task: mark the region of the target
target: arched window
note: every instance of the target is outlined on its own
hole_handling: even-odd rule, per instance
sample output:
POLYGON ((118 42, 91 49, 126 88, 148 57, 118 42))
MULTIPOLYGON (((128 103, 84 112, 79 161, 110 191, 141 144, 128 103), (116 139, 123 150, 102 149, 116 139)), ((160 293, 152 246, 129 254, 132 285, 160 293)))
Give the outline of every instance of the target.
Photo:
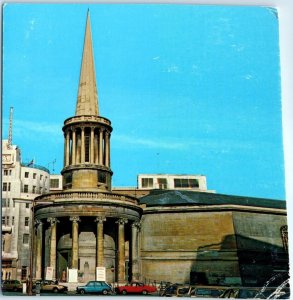
POLYGON ((287 253, 288 251, 288 227, 289 226, 285 225, 281 227, 280 230, 282 240, 284 249, 287 253))

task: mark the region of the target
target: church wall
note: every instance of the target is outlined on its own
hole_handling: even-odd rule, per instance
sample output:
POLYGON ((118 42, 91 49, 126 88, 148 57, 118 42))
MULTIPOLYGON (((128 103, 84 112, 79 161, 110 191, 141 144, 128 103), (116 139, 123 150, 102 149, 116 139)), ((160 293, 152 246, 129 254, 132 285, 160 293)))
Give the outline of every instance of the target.
POLYGON ((282 271, 285 275, 288 268, 288 254, 284 251, 280 228, 288 223, 287 222, 286 215, 280 215, 274 214, 239 212, 233 212, 233 219, 237 241, 238 254, 240 266, 240 270, 244 285, 262 285, 276 273, 282 273, 282 271))
POLYGON ((223 211, 207 212, 187 212, 177 210, 176 212, 162 213, 157 209, 157 214, 145 214, 142 218, 141 241, 141 257, 142 277, 148 280, 166 281, 182 283, 189 283, 190 279, 194 281, 196 276, 201 278, 202 283, 206 283, 213 284, 222 281, 239 282, 239 274, 238 261, 234 231, 232 213, 223 211))

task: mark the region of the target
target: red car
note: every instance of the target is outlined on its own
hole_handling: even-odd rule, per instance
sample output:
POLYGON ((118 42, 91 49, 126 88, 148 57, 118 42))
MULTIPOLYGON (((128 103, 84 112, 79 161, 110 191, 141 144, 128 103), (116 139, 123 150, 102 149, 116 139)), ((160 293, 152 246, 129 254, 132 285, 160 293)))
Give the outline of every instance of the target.
POLYGON ((157 288, 153 286, 148 285, 144 285, 143 283, 138 282, 134 282, 127 285, 118 287, 116 291, 120 294, 124 294, 133 293, 141 294, 145 295, 149 293, 153 293, 157 291, 157 288))

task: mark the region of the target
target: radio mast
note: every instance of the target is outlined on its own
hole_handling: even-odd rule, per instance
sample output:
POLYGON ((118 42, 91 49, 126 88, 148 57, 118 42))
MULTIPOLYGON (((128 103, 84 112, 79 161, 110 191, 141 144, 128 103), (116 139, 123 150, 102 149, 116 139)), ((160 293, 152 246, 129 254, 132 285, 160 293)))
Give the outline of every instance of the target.
POLYGON ((7 145, 8 149, 10 149, 12 145, 12 133, 13 117, 13 107, 10 107, 10 111, 9 126, 8 140, 8 144, 7 145))

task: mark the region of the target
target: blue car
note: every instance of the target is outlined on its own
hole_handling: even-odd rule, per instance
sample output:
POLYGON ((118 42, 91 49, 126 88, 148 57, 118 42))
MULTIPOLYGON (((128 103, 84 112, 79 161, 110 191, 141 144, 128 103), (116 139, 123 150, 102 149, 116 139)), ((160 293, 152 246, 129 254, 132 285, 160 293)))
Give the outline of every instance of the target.
POLYGON ((97 293, 101 293, 104 295, 106 295, 112 293, 112 286, 107 283, 103 281, 89 281, 86 285, 82 286, 78 286, 75 291, 79 294, 84 294, 97 293))

